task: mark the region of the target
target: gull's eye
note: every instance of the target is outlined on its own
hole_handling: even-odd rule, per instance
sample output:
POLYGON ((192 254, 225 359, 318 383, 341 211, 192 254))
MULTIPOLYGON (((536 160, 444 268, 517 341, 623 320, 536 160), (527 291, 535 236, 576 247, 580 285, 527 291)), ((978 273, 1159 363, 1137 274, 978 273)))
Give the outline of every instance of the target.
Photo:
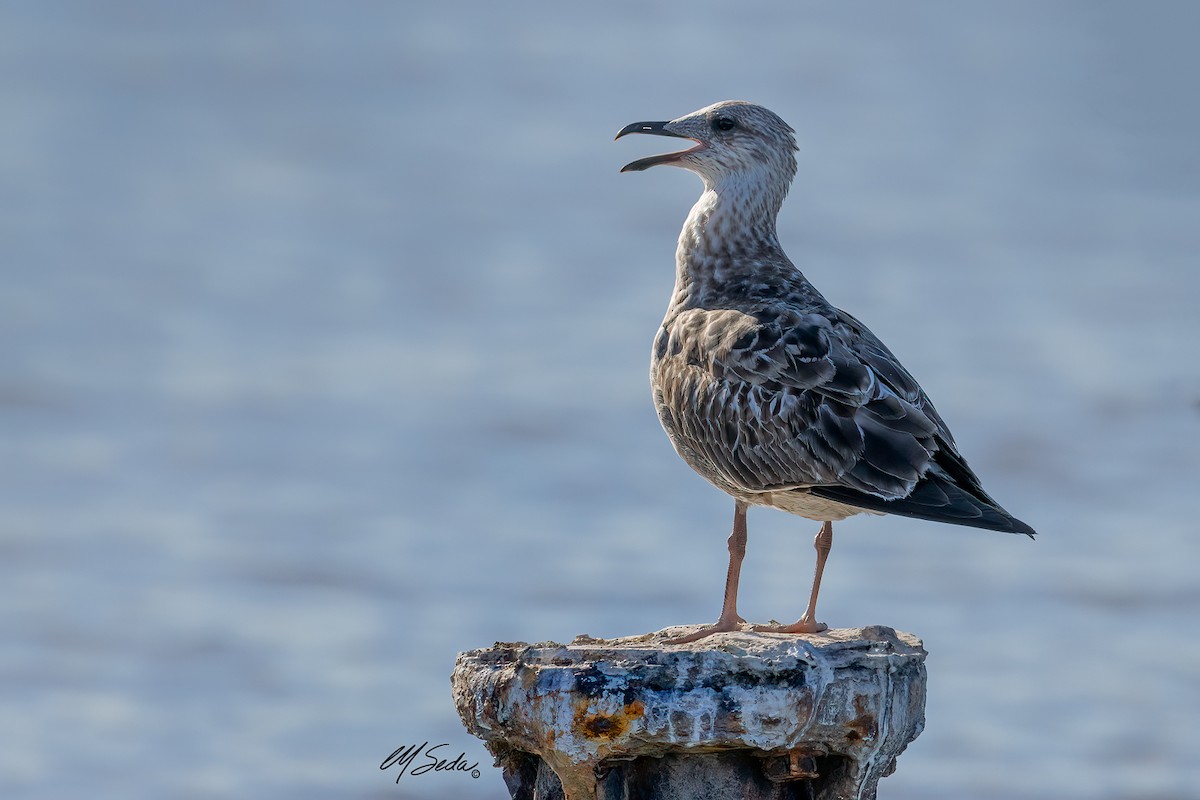
POLYGON ((712 127, 715 131, 724 132, 731 130, 737 127, 737 122, 734 118, 726 116, 717 116, 712 123, 712 127))

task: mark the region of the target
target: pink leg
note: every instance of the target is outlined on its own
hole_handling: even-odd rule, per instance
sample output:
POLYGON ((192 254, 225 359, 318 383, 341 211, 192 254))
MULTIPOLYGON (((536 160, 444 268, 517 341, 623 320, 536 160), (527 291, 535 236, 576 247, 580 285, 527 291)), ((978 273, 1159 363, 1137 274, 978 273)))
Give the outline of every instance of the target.
POLYGON ((745 553, 747 539, 746 504, 736 501, 733 530, 728 540, 728 547, 730 557, 722 611, 717 623, 684 636, 667 640, 666 644, 681 644, 696 641, 715 633, 740 630, 745 620, 739 616, 736 609, 738 588, 741 566, 745 553))
POLYGON ((815 572, 809 603, 803 616, 797 622, 790 625, 770 625, 754 626, 753 630, 762 632, 785 633, 814 633, 826 630, 827 625, 815 621, 815 610, 825 564, 832 546, 832 523, 826 520, 814 540, 814 546, 817 552, 815 572))

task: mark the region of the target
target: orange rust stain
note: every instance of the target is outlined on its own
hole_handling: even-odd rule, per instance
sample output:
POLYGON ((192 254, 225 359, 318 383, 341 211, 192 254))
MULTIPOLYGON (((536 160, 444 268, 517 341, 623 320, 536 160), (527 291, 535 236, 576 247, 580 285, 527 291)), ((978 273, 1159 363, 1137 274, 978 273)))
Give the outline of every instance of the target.
POLYGON ((587 738, 611 741, 624 735, 633 721, 643 716, 645 712, 643 702, 635 701, 625 706, 615 714, 589 713, 589 701, 580 699, 576 705, 572 727, 577 734, 587 738))
POLYGON ((843 726, 847 729, 847 739, 852 742, 864 739, 873 739, 878 731, 876 718, 867 707, 862 697, 856 697, 854 702, 855 710, 858 716, 843 726))

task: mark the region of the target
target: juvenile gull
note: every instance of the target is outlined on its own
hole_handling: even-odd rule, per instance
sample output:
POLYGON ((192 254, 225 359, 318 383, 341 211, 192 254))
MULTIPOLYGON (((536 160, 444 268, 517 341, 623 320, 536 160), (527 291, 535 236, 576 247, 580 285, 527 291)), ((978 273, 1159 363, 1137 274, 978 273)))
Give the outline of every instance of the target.
POLYGON ((776 218, 796 171, 794 131, 775 113, 747 102, 725 101, 668 122, 641 122, 628 125, 616 135, 642 133, 691 139, 697 144, 689 150, 635 160, 621 171, 639 171, 662 164, 688 168, 702 178, 705 190, 687 217, 677 244, 675 289, 653 346, 651 381, 657 414, 678 454, 705 479, 734 498, 735 511, 723 608, 717 623, 674 641, 685 642, 743 626, 736 605, 739 575, 746 544, 746 510, 751 505, 767 505, 823 523, 814 541, 817 557, 811 594, 804 616, 791 625, 753 626, 758 631, 804 633, 827 629, 814 618, 821 577, 832 542, 832 522, 859 513, 887 513, 1032 536, 1033 529, 1010 515, 987 494, 957 448, 952 435, 921 387, 883 343, 860 321, 829 303, 783 253, 776 234, 776 218))

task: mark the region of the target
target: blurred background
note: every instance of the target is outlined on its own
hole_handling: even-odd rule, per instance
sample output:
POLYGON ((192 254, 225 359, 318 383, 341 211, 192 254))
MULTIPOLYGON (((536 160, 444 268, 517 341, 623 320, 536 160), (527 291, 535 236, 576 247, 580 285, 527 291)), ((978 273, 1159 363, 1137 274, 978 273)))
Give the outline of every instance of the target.
MULTIPOLYGON (((650 344, 672 288, 674 239, 701 184, 681 169, 618 175, 627 160, 665 150, 660 139, 611 139, 629 121, 672 118, 721 99, 748 99, 770 107, 798 129, 800 172, 779 224, 787 252, 827 296, 874 328, 926 387, 993 495, 1042 533, 1039 541, 891 517, 840 523, 822 595, 822 618, 835 627, 884 623, 922 636, 930 653, 927 728, 880 787, 883 798, 1187 800, 1200 797, 1200 652, 1195 493, 1200 412, 1196 253, 1200 245, 1199 5, 1187 2, 649 3, 146 3, 5 3, 0 22, 0 787, 3 797, 505 798, 485 750, 461 729, 447 687, 456 652, 504 640, 567 640, 580 633, 613 638, 717 617, 733 504, 680 462, 656 423, 646 378, 650 344), (377 767, 396 747, 428 741, 481 762, 485 774, 395 778, 377 767)), ((807 597, 816 524, 774 511, 752 511, 741 610, 753 620, 796 618, 807 597)))

